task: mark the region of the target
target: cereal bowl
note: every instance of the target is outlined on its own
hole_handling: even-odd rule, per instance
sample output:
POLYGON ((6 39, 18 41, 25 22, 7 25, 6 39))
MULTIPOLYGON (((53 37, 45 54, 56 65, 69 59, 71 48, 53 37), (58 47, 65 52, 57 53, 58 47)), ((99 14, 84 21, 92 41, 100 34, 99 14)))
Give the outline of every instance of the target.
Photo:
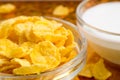
MULTIPOLYGON (((5 55, 1 50, 1 54, 2 55, 1 57, 3 61, 3 58, 8 59, 12 65, 12 66, 17 67, 20 69, 18 70, 19 69, 14 70, 13 68, 7 70, 5 67, 6 71, 1 71, 5 69, 1 68, 0 79, 1 80, 7 80, 5 79, 14 80, 60 80, 70 80, 74 78, 80 71, 83 67, 86 61, 86 53, 87 45, 86 40, 84 36, 81 32, 78 31, 77 27, 73 24, 67 21, 56 18, 50 17, 45 17, 47 19, 44 19, 44 17, 32 17, 21 16, 19 17, 18 17, 1 22, 0 26, 4 25, 4 29, 2 26, 1 29, 0 34, 4 34, 0 36, 2 38, 6 38, 1 40, 0 46, 1 45, 5 45, 8 43, 10 43, 10 45, 7 45, 6 50, 8 49, 10 52, 14 52, 16 53, 14 54, 8 54, 7 51, 5 55), (69 38, 64 44, 65 48, 67 46, 69 42, 74 39, 74 40, 76 44, 73 52, 75 51, 76 55, 75 56, 72 52, 68 54, 72 54, 68 60, 66 61, 66 59, 64 58, 59 59, 60 56, 64 54, 61 54, 58 56, 55 55, 59 55, 57 54, 55 54, 58 50, 57 51, 56 46, 59 47, 59 52, 62 48, 63 50, 63 46, 61 49, 61 44, 59 39, 57 43, 55 42, 52 45, 49 41, 57 41, 55 40, 60 38, 58 37, 54 37, 54 35, 58 34, 58 33, 62 34, 61 33, 65 35, 64 31, 56 31, 52 38, 48 36, 46 39, 46 35, 42 35, 42 38, 41 37, 38 41, 38 37, 36 38, 29 30, 24 31, 25 28, 28 29, 31 25, 34 26, 34 25, 30 23, 25 21, 25 20, 29 20, 35 22, 35 20, 39 20, 39 18, 40 18, 45 21, 48 21, 49 24, 53 26, 48 26, 51 27, 53 32, 53 28, 57 26, 61 26, 62 23, 62 30, 63 30, 67 29, 71 31, 73 35, 73 36, 72 40, 70 35, 68 38, 69 38), (28 56, 23 55, 19 54, 21 47, 19 46, 24 42, 30 41, 31 42, 37 43, 42 40, 44 40, 49 44, 42 43, 38 46, 35 45, 35 48, 31 47, 32 45, 31 44, 27 45, 28 48, 26 48, 26 44, 22 49, 27 53, 26 55, 28 56), (36 53, 36 49, 37 50, 42 53, 43 52, 45 56, 45 60, 50 59, 47 61, 48 63, 49 61, 50 67, 47 62, 47 69, 49 66, 50 68, 46 70, 43 69, 46 69, 46 66, 44 65, 43 64, 42 67, 37 67, 42 65, 37 63, 41 62, 44 64, 44 57, 40 57, 39 59, 39 56, 42 56, 36 53), (15 42, 20 48, 20 49, 12 49, 11 44, 11 42, 15 42), (55 56, 56 56, 59 61, 60 60, 59 64, 54 62, 58 62, 54 59, 53 59, 53 55, 55 56), (23 30, 25 35, 26 36, 22 36, 22 38, 18 38, 22 35, 19 35, 18 37, 19 32, 21 34, 22 32, 23 30), (35 66, 29 67, 29 66, 34 63, 36 63, 35 66), (5 31, 9 31, 6 33, 2 33, 3 29, 5 31), (24 26, 23 24, 20 23, 28 23, 24 26), (29 62, 25 62, 27 61, 22 59, 27 59, 29 62), (49 55, 49 52, 53 52, 51 51, 55 52, 50 54, 49 55), (12 28, 8 29, 12 24, 12 28), (8 41, 4 39, 10 39, 10 41, 8 41), (51 20, 53 21, 49 23, 49 20, 51 20), (22 70, 21 68, 18 67, 22 66, 22 70), (7 22, 9 24, 4 24, 7 22), (50 23, 55 23, 54 25, 50 23), (49 46, 49 48, 48 48, 45 46, 49 46), (31 50, 32 52, 34 54, 31 54, 31 50), (61 24, 56 24, 56 23, 60 23, 61 24), (39 70, 42 70, 40 73, 39 70), (46 40, 47 38, 48 40, 47 42, 46 40), (44 46, 45 48, 41 48, 44 46), (25 27, 27 26, 28 24, 28 27, 25 27), (6 26, 7 28, 7 29, 5 28, 6 26), (28 49, 29 48, 29 50, 25 50, 28 49), (17 55, 14 55, 16 54, 17 52, 17 55), (53 61, 53 62, 50 61, 54 60, 53 61), (9 23, 10 20, 10 25, 9 23), (18 24, 20 25, 15 25, 18 24), (15 37, 10 37, 13 36, 15 37), (29 59, 28 57, 29 54, 29 59), (12 69, 13 71, 10 70, 12 69), (17 34, 16 32, 17 30, 17 34), (30 35, 32 34, 32 36, 30 35), (47 57, 46 55, 47 53, 47 57), (65 60, 66 62, 64 62, 65 60), (28 63, 30 62, 30 64, 28 63), (18 64, 19 62, 19 66, 18 64), (51 50, 52 49, 54 50, 51 50), (55 66, 56 65, 58 66, 55 66), (34 73, 31 73, 32 72, 34 73)), ((43 21, 41 26, 44 26, 48 23, 44 22, 43 21)), ((40 34, 42 34, 46 31, 47 33, 46 28, 42 28, 42 30, 44 29, 43 33, 40 34)), ((35 33, 40 35, 39 31, 35 33)), ((34 27, 36 28, 38 28, 34 30, 38 30, 40 28, 34 27)), ((49 32, 50 30, 51 29, 47 29, 49 32)), ((31 29, 33 30, 33 26, 31 29)), ((35 23, 38 24, 39 22, 35 23)), ((69 51, 69 50, 70 49, 66 50, 69 51)), ((64 52, 65 51, 61 52, 64 53, 64 52)), ((63 37, 62 40, 64 39, 63 37)), ((5 64, 8 65, 10 64, 5 64)), ((4 66, 3 64, 2 67, 4 66)), ((13 44, 12 46, 14 46, 13 44)), ((4 49, 3 47, 2 49, 4 49)))

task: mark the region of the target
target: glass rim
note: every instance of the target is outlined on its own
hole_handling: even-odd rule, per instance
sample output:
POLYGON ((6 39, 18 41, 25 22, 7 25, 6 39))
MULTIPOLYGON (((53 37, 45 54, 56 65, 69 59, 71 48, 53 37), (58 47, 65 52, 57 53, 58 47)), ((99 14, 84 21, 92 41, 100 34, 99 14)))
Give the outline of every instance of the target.
POLYGON ((111 32, 106 30, 100 29, 87 23, 82 19, 81 15, 81 11, 80 11, 85 4, 91 0, 84 0, 80 3, 79 3, 76 9, 76 16, 78 17, 76 17, 79 21, 77 22, 81 21, 80 22, 88 27, 100 32, 101 32, 112 35, 116 36, 120 36, 120 33, 111 32))
POLYGON ((66 68, 70 69, 75 66, 77 65, 74 65, 69 68, 68 65, 74 64, 72 63, 74 62, 78 62, 79 61, 79 64, 84 58, 86 58, 82 56, 86 56, 87 42, 86 38, 85 38, 84 34, 79 31, 78 32, 77 26, 72 23, 65 20, 63 20, 59 18, 52 17, 46 16, 42 16, 40 17, 45 17, 45 18, 49 19, 53 20, 52 19, 56 21, 58 21, 69 26, 75 30, 81 37, 81 40, 79 39, 80 40, 82 44, 81 47, 82 47, 79 52, 77 56, 66 63, 52 70, 48 71, 38 74, 24 75, 16 75, 12 74, 0 73, 0 78, 29 78, 27 79, 32 78, 38 78, 36 77, 40 78, 40 76, 44 76, 53 74, 61 70, 68 69, 66 68), (80 59, 81 61, 77 60, 80 59))

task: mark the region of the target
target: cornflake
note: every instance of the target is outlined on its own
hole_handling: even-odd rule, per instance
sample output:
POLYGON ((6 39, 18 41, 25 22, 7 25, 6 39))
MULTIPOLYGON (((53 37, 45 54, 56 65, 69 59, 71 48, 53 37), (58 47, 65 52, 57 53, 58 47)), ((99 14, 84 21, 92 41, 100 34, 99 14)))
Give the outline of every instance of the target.
POLYGON ((62 5, 60 5, 56 7, 53 12, 53 15, 61 16, 65 16, 68 15, 70 11, 69 8, 62 5))
POLYGON ((16 6, 15 8, 15 5, 11 4, 2 4, 4 5, 0 5, 0 13, 9 13, 15 10, 16 6))

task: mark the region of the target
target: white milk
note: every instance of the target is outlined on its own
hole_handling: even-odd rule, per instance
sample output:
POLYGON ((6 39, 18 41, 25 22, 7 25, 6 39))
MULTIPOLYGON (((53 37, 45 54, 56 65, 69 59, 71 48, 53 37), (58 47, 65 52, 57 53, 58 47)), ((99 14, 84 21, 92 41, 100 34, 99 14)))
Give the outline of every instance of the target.
MULTIPOLYGON (((86 11, 85 12, 82 16, 83 20, 87 23, 99 29, 115 33, 120 34, 120 2, 108 2, 110 3, 106 3, 100 4, 91 8, 86 11)), ((88 39, 92 44, 91 44, 98 54, 108 60, 114 63, 119 64, 120 64, 120 36, 117 36, 104 33, 100 32, 97 31, 92 29, 89 27, 83 25, 84 30, 85 34, 88 39)))

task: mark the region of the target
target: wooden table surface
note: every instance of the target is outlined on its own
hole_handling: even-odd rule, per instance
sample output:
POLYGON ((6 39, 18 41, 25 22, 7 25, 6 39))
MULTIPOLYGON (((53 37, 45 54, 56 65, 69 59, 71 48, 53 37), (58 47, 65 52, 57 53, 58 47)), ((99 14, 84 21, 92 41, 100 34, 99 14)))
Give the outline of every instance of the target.
MULTIPOLYGON (((17 9, 13 12, 5 14, 0 14, 0 20, 2 20, 10 18, 21 15, 28 15, 43 16, 52 16, 64 19, 65 20, 69 21, 75 24, 76 23, 76 19, 75 14, 76 8, 81 1, 80 0, 74 1, 75 0, 71 1, 49 1, 51 2, 44 1, 40 2, 42 1, 37 1, 33 2, 29 1, 29 2, 16 1, 6 2, 0 1, 0 4, 11 3, 15 5, 17 9), (56 6, 58 6, 59 5, 63 5, 69 8, 71 12, 70 13, 69 15, 65 16, 54 16, 52 13, 52 12, 56 6)), ((120 80, 120 69, 115 68, 111 67, 105 60, 105 64, 108 70, 109 69, 112 73, 112 76, 107 80, 120 80)), ((100 58, 88 44, 88 50, 87 63, 91 62, 95 62, 96 61, 100 58)), ((94 80, 94 78, 87 78, 80 76, 79 75, 79 79, 82 80, 94 80)))

